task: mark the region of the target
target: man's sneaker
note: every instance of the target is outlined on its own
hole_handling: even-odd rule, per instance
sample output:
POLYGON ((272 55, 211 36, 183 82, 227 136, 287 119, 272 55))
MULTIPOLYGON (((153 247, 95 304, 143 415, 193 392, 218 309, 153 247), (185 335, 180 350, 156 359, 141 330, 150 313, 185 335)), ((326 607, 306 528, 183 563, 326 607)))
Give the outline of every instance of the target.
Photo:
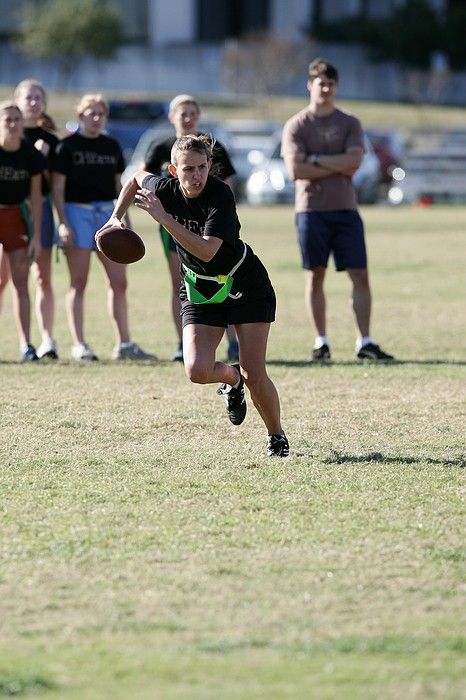
POLYGON ((287 439, 284 434, 273 434, 268 436, 267 443, 267 455, 270 457, 289 457, 289 444, 287 439))
POLYGON ((239 386, 235 388, 227 384, 222 384, 217 391, 217 394, 224 396, 227 411, 230 422, 234 425, 239 425, 244 421, 247 410, 247 406, 245 398, 244 385, 244 381, 238 364, 233 365, 240 373, 240 381, 239 386))
POLYGON ((357 353, 357 358, 360 359, 376 360, 383 361, 389 361, 395 359, 392 355, 385 353, 377 344, 373 343, 368 343, 361 347, 357 353))
POLYGON ((38 361, 39 358, 34 347, 30 343, 21 351, 21 362, 23 363, 27 362, 38 361))
POLYGON ((50 338, 46 340, 42 341, 42 342, 37 350, 37 356, 40 358, 58 359, 58 354, 56 344, 54 340, 50 338))
POLYGON ((114 348, 112 355, 112 359, 117 360, 155 360, 156 356, 153 354, 145 352, 138 344, 133 341, 121 343, 114 348))
POLYGON ((326 344, 324 344, 318 348, 314 348, 310 357, 310 362, 323 362, 327 361, 331 359, 330 347, 326 344))
POLYGON ((180 342, 177 347, 174 354, 173 353, 172 360, 174 362, 183 362, 183 346, 181 342, 180 342))
POLYGON ((239 361, 239 346, 237 341, 234 340, 230 342, 229 341, 227 355, 228 361, 234 363, 238 363, 239 361))
POLYGON ((72 358, 75 360, 92 361, 98 360, 98 358, 89 346, 85 343, 79 343, 72 346, 71 351, 72 358))

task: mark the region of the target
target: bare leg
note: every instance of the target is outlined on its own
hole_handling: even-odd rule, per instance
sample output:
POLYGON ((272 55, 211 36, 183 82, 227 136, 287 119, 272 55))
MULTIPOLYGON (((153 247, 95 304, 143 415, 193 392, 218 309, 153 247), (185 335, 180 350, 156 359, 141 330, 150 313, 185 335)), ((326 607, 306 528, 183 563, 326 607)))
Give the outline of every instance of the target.
POLYGON ((7 285, 10 278, 8 259, 8 254, 4 252, 3 246, 0 244, 0 310, 1 312, 3 297, 3 293, 7 285))
POLYGON ((371 309, 371 293, 367 269, 349 269, 347 271, 353 285, 351 301, 358 329, 362 337, 369 336, 371 309))
POLYGON ((241 372, 251 395, 252 400, 266 426, 269 434, 279 434, 283 432, 280 420, 280 406, 278 394, 275 386, 267 374, 265 361, 267 342, 270 327, 268 323, 237 324, 236 329, 240 347, 240 358, 241 372))
POLYGON ((220 327, 197 324, 190 324, 183 329, 184 366, 187 377, 194 383, 204 384, 213 383, 223 383, 234 385, 240 380, 237 369, 231 365, 215 360, 215 354, 216 350, 224 334, 224 328, 220 327))
POLYGON ((126 297, 127 283, 126 266, 111 261, 99 252, 97 254, 104 268, 108 281, 108 312, 114 324, 115 334, 117 343, 124 343, 130 341, 128 321, 127 296, 126 297))
POLYGON ((177 253, 173 251, 169 251, 169 256, 167 260, 168 264, 171 282, 171 307, 173 320, 179 342, 182 340, 182 325, 180 313, 181 309, 181 305, 179 296, 179 292, 181 284, 180 265, 177 253))
POLYGON ((91 250, 71 247, 65 249, 66 257, 70 275, 70 286, 66 296, 66 308, 69 327, 74 344, 84 343, 84 295, 88 278, 90 263, 91 250))
POLYGON ((314 322, 317 335, 322 336, 326 336, 326 300, 324 292, 324 284, 326 268, 322 267, 318 267, 311 270, 305 270, 305 303, 309 319, 314 322))
POLYGON ((54 296, 51 281, 52 248, 47 248, 42 250, 40 255, 36 262, 31 266, 36 283, 36 291, 35 308, 37 320, 43 341, 51 340, 53 336, 54 308, 54 296))
POLYGON ((14 314, 21 346, 30 344, 30 301, 28 289, 29 260, 27 247, 8 253, 9 265, 13 287, 13 304, 14 314))

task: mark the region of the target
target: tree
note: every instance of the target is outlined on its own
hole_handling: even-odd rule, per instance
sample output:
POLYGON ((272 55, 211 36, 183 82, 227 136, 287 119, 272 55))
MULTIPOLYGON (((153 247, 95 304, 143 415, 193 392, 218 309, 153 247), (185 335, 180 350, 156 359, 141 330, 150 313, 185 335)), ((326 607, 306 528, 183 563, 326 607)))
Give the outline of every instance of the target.
POLYGON ((27 3, 23 12, 20 24, 20 37, 18 44, 21 50, 27 55, 39 58, 54 59, 58 61, 61 86, 65 86, 74 70, 87 55, 99 59, 110 59, 114 57, 122 41, 122 23, 117 11, 95 0, 48 0, 43 4, 27 3))
POLYGON ((232 41, 225 49, 223 61, 224 77, 225 83, 237 93, 243 92, 255 94, 270 95, 279 93, 301 74, 306 70, 309 53, 309 45, 299 45, 289 40, 267 32, 254 32, 237 41, 232 41))

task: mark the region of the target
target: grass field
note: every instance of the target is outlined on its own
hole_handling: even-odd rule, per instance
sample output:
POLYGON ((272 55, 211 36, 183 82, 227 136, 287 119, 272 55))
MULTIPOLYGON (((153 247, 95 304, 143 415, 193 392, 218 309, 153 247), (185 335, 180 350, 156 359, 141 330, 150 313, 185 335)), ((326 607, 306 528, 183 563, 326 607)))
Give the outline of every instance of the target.
POLYGON ((302 281, 291 208, 240 209, 243 234, 267 264, 278 295, 278 316, 270 337, 269 370, 281 393, 284 422, 293 452, 289 460, 266 460, 262 425, 251 407, 243 427, 230 426, 214 387, 189 385, 180 366, 169 361, 175 342, 168 309, 168 281, 158 239, 148 218, 134 211, 135 228, 147 239, 147 257, 129 269, 132 336, 159 356, 159 362, 140 365, 111 362, 112 328, 106 315, 104 282, 94 261, 87 299, 87 337, 102 361, 82 366, 68 360, 70 343, 64 315, 65 262, 56 265, 58 363, 17 364, 17 341, 7 292, 1 317, 0 566, 0 695, 73 699, 203 700, 458 699, 466 696, 464 496, 466 389, 465 318, 466 208, 364 208, 374 295, 373 335, 400 360, 392 365, 358 365, 353 358, 354 335, 345 276, 328 271, 329 327, 335 362, 322 368, 306 364, 313 337, 304 315, 302 281))

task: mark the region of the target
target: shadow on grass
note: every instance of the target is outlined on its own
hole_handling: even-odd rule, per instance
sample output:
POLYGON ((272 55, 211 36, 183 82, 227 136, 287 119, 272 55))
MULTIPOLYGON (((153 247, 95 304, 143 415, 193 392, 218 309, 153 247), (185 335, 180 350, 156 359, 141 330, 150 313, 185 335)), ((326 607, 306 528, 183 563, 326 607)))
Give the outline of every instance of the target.
POLYGON ((317 368, 327 368, 345 366, 358 366, 363 368, 380 366, 387 367, 402 365, 449 366, 466 366, 466 360, 440 360, 436 359, 416 360, 404 360, 380 361, 364 361, 356 360, 315 362, 304 360, 295 360, 275 359, 273 360, 267 360, 267 364, 273 366, 317 368))
POLYGON ((453 467, 466 468, 466 456, 452 459, 442 459, 427 457, 395 456, 390 456, 377 452, 369 453, 365 455, 355 455, 343 454, 335 451, 331 456, 322 459, 322 464, 343 464, 347 463, 356 464, 379 463, 386 464, 426 464, 453 467))

